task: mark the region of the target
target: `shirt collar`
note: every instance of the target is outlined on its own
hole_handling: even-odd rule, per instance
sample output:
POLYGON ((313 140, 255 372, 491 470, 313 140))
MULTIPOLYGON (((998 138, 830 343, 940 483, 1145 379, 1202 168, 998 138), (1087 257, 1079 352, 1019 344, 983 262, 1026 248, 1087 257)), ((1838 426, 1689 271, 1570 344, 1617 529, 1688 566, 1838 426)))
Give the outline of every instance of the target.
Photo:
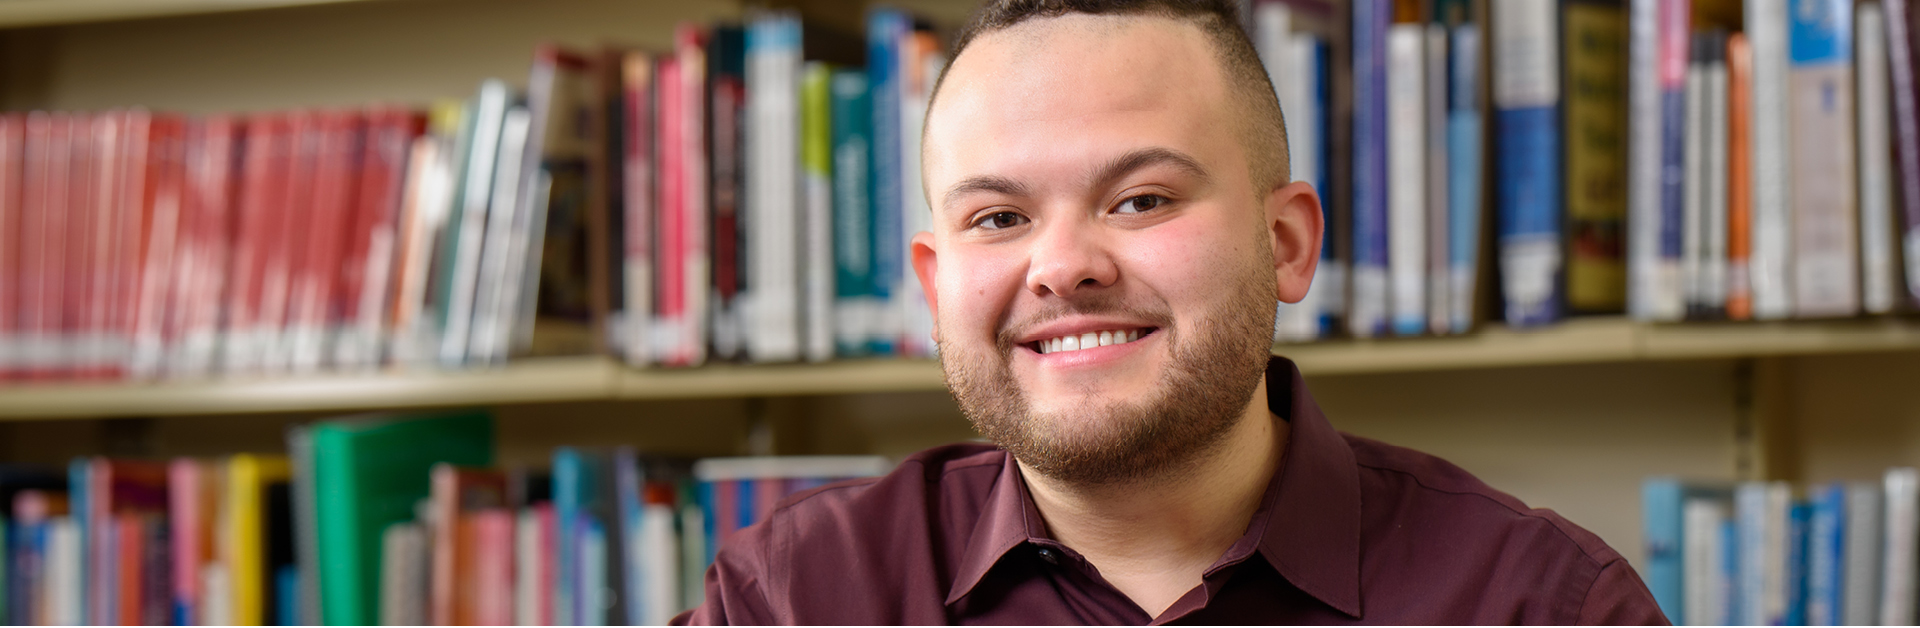
MULTIPOLYGON (((1225 553, 1215 569, 1244 560, 1256 550, 1287 580, 1307 594, 1350 616, 1361 616, 1359 569, 1360 491, 1356 464, 1348 443, 1332 427, 1310 395, 1296 366, 1286 358, 1272 357, 1267 370, 1269 409, 1291 423, 1286 454, 1245 534, 1225 553)), ((961 557, 946 604, 951 605, 968 594, 1007 553, 1022 544, 1047 540, 1045 528, 1012 455, 1005 455, 1001 472, 990 490, 982 514, 961 557)))

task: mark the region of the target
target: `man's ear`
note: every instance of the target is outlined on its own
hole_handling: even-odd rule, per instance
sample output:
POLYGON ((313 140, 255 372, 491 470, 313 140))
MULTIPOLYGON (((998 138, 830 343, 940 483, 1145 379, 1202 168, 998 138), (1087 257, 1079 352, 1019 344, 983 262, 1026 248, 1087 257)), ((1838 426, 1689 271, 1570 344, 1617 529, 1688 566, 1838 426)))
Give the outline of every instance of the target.
POLYGON ((933 319, 936 323, 933 327, 932 339, 935 343, 939 343, 937 274, 937 253, 934 247, 933 233, 923 231, 918 233, 912 238, 910 246, 910 259, 923 290, 927 304, 933 319))
POLYGON ((1273 253, 1277 284, 1277 299, 1289 303, 1297 303, 1306 295, 1317 266, 1323 244, 1324 220, 1318 196, 1310 184, 1299 180, 1271 190, 1264 199, 1264 225, 1269 234, 1273 253))

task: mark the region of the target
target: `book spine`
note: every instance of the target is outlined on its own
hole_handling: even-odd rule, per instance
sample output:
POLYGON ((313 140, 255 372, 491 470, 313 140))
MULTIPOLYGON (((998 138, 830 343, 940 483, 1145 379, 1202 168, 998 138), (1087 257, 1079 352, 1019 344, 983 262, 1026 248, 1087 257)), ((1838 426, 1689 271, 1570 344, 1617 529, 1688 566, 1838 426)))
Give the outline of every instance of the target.
POLYGON ((201 500, 209 498, 201 493, 204 487, 199 464, 191 459, 177 459, 168 464, 168 523, 171 555, 170 599, 173 612, 170 616, 172 625, 199 625, 202 615, 199 608, 201 559, 206 553, 202 545, 206 539, 199 532, 211 529, 212 522, 202 520, 201 500))
POLYGON ((842 69, 834 72, 830 82, 832 100, 832 119, 829 126, 833 137, 832 155, 835 282, 834 329, 837 353, 846 356, 860 356, 870 352, 873 322, 878 306, 873 289, 873 213, 870 176, 873 169, 872 114, 866 73, 860 70, 842 69))
POLYGON ((1729 36, 1727 52, 1728 84, 1727 102, 1728 110, 1728 222, 1727 316, 1734 321, 1752 319, 1751 257, 1753 188, 1751 134, 1752 127, 1751 70, 1751 49, 1744 34, 1735 33, 1729 36))
POLYGON ((502 508, 485 509, 467 516, 472 536, 471 551, 474 568, 474 586, 472 594, 475 608, 472 618, 476 625, 509 625, 513 623, 515 606, 513 574, 516 566, 513 553, 514 521, 512 512, 502 508))
MULTIPOLYGON (((119 196, 121 137, 117 133, 124 118, 146 118, 143 112, 101 114, 92 116, 88 129, 89 157, 85 166, 76 165, 75 173, 85 172, 87 190, 74 190, 75 210, 84 212, 91 225, 86 229, 92 241, 79 244, 86 259, 77 263, 83 271, 78 283, 69 288, 84 291, 75 347, 78 371, 83 377, 110 378, 124 375, 132 357, 128 352, 135 328, 127 322, 134 301, 127 297, 130 282, 157 281, 155 309, 163 315, 172 286, 170 268, 134 268, 140 262, 127 252, 138 249, 127 236, 138 222, 129 218, 130 205, 119 196)), ((180 120, 162 117, 153 147, 156 193, 152 201, 167 207, 155 211, 179 216, 180 120)), ((165 332, 162 319, 149 325, 155 342, 148 352, 149 363, 157 365, 165 332)), ((168 248, 164 252, 166 264, 175 263, 173 243, 178 232, 164 234, 168 248)))
POLYGON ((1388 212, 1391 181, 1388 177, 1387 33, 1390 14, 1387 0, 1355 0, 1352 6, 1352 46, 1354 99, 1352 125, 1353 184, 1352 201, 1351 295, 1348 329, 1355 337, 1374 337, 1386 332, 1388 317, 1388 212))
POLYGON ((393 294, 398 270, 401 219, 404 213, 409 156, 414 141, 423 131, 424 119, 416 113, 400 109, 381 109, 369 113, 366 139, 362 153, 354 217, 336 287, 341 299, 338 314, 343 321, 333 361, 345 368, 366 369, 377 365, 391 331, 386 313, 390 308, 389 297, 393 294))
POLYGON ((482 85, 472 115, 472 129, 468 152, 455 158, 461 164, 456 205, 448 229, 449 243, 442 258, 445 281, 441 284, 438 296, 441 336, 437 355, 441 366, 459 367, 468 361, 475 309, 475 292, 480 273, 481 250, 484 245, 503 126, 510 99, 507 85, 498 81, 488 81, 482 85))
MULTIPOLYGON (((659 183, 660 191, 654 252, 658 281, 653 334, 654 356, 659 363, 683 367, 689 361, 680 334, 684 327, 682 320, 687 314, 686 257, 681 235, 684 230, 686 185, 684 144, 686 135, 683 69, 679 58, 662 59, 658 73, 658 140, 660 148, 659 183)), ((563 578, 570 568, 562 565, 563 578)), ((568 525, 563 521, 563 531, 568 525)))
POLYGON ((356 205, 365 136, 365 119, 359 112, 327 112, 321 115, 314 157, 313 197, 307 231, 305 256, 294 284, 289 327, 292 371, 310 374, 325 365, 342 319, 339 313, 338 275, 344 259, 349 227, 357 210, 356 205))
POLYGON ((1498 165, 1496 210, 1499 253, 1506 323, 1520 328, 1552 323, 1560 318, 1563 247, 1560 232, 1560 154, 1559 119, 1560 92, 1556 5, 1550 0, 1493 0, 1493 105, 1495 109, 1498 165))
POLYGON ((1483 208, 1482 184, 1486 162, 1483 147, 1483 123, 1480 104, 1481 82, 1481 30, 1476 24, 1460 24, 1453 29, 1450 77, 1451 87, 1448 137, 1449 147, 1449 259, 1450 321, 1452 333, 1466 333, 1473 325, 1476 282, 1480 265, 1479 255, 1483 208))
POLYGON ((1668 478, 1647 479, 1642 485, 1643 540, 1645 561, 1642 573, 1645 584, 1666 617, 1678 619, 1686 617, 1684 608, 1687 579, 1687 558, 1683 551, 1687 528, 1684 492, 1680 481, 1668 478))
MULTIPOLYGON (((903 269, 906 270, 905 251, 915 234, 932 231, 932 211, 926 195, 922 192, 921 151, 922 131, 934 86, 946 63, 941 46, 930 31, 915 30, 902 45, 902 102, 901 157, 903 189, 902 230, 899 235, 903 269)), ((934 324, 925 289, 914 272, 903 272, 896 293, 900 299, 902 330, 899 339, 900 354, 907 357, 930 358, 936 356, 933 342, 934 324)))
POLYGON ((753 281, 748 299, 748 354, 754 362, 787 362, 801 358, 800 318, 802 261, 799 254, 803 205, 800 172, 800 35, 797 15, 776 13, 763 15, 749 25, 746 37, 748 125, 746 129, 748 164, 746 175, 749 223, 746 256, 753 281))
POLYGON ((295 300, 309 271, 307 253, 312 244, 309 237, 316 225, 313 213, 319 150, 325 130, 319 112, 300 111, 290 115, 288 155, 282 175, 284 184, 275 187, 280 194, 270 211, 275 214, 273 230, 269 234, 268 255, 263 285, 261 310, 264 355, 263 366, 268 373, 282 373, 292 367, 294 328, 299 323, 295 300))
POLYGON ((1783 621, 1777 625, 1807 626, 1809 571, 1810 506, 1803 503, 1796 503, 1791 506, 1786 522, 1785 570, 1783 598, 1784 604, 1783 621))
POLYGON ((1792 184, 1790 206, 1792 233, 1792 310, 1797 317, 1849 316, 1859 311, 1859 250, 1857 220, 1853 92, 1851 58, 1851 2, 1840 0, 1808 0, 1797 4, 1789 16, 1791 59, 1788 75, 1791 147, 1789 160, 1792 184))
POLYGON ((1390 185, 1387 190, 1389 212, 1388 245, 1389 300, 1392 329, 1396 335, 1417 335, 1426 331, 1425 312, 1426 251, 1427 183, 1425 113, 1425 26, 1418 23, 1400 23, 1390 26, 1386 38, 1388 123, 1386 128, 1390 185))
POLYGON ((1728 81, 1726 61, 1726 33, 1716 29, 1704 35, 1702 54, 1706 61, 1702 64, 1704 96, 1701 119, 1704 123, 1701 197, 1703 230, 1700 247, 1701 259, 1698 292, 1701 317, 1720 318, 1724 316, 1727 297, 1728 235, 1728 81))
POLYGON ((1884 475, 1883 492, 1884 517, 1882 527, 1882 571, 1880 575, 1879 614, 1879 625, 1909 625, 1915 622, 1915 596, 1917 573, 1920 569, 1920 542, 1915 541, 1920 535, 1920 472, 1910 467, 1888 469, 1884 475))
POLYGON ((677 29, 674 63, 661 71, 660 140, 663 154, 663 201, 659 252, 662 300, 659 304, 662 348, 659 357, 662 363, 675 366, 695 366, 705 362, 707 339, 707 288, 710 278, 706 228, 708 217, 705 130, 705 42, 697 26, 683 25, 677 29))
POLYGON ((1566 287, 1569 310, 1588 312, 1618 312, 1626 305, 1626 266, 1623 244, 1627 210, 1628 148, 1627 66, 1628 28, 1627 13, 1619 6, 1579 2, 1565 5, 1563 42, 1567 75, 1565 100, 1566 208, 1569 235, 1566 287))
POLYGON ((806 210, 803 218, 803 305, 801 314, 803 355, 810 362, 820 362, 833 359, 836 346, 832 314, 835 295, 835 265, 833 253, 833 168, 830 83, 835 69, 823 63, 809 63, 805 67, 801 83, 801 156, 803 195, 806 210))
POLYGON ((39 380, 52 379, 56 360, 63 287, 65 228, 65 188, 55 183, 64 181, 66 170, 66 137, 68 126, 66 116, 35 111, 27 115, 22 201, 21 256, 21 326, 26 337, 23 351, 25 378, 39 380))
POLYGON ((1841 609, 1844 571, 1842 567, 1846 508, 1846 489, 1844 485, 1835 484, 1819 489, 1813 499, 1807 534, 1806 569, 1807 582, 1804 615, 1805 625, 1841 625, 1841 609))
POLYGON ((1751 99, 1752 105, 1751 135, 1753 196, 1750 268, 1754 318, 1762 320, 1784 319, 1792 313, 1789 269, 1792 252, 1790 238, 1791 185, 1788 162, 1792 148, 1789 135, 1789 94, 1788 79, 1789 40, 1787 3, 1755 0, 1746 4, 1744 29, 1752 51, 1751 99))
POLYGON ((1844 539, 1844 589, 1842 607, 1840 611, 1841 619, 1847 625, 1863 626, 1877 623, 1879 618, 1880 578, 1882 574, 1883 543, 1882 526, 1885 518, 1881 508, 1882 489, 1879 484, 1871 482, 1854 482, 1847 485, 1844 539))
MULTIPOLYGON (((655 303, 655 242, 657 213, 660 207, 656 175, 661 173, 657 138, 656 101, 656 63, 651 55, 634 51, 621 58, 623 122, 623 156, 622 161, 623 200, 622 294, 625 300, 624 358, 629 365, 646 365, 654 362, 651 326, 655 303)), ((731 196, 716 191, 716 208, 731 207, 731 196)), ((715 107, 719 107, 723 85, 716 85, 715 107)), ((720 142, 720 115, 716 114, 716 143, 720 142)), ((719 220, 730 217, 716 211, 716 229, 720 228, 719 220)))
MULTIPOLYGON (((1295 38, 1291 31, 1291 6, 1278 2, 1257 3, 1253 9, 1254 43, 1282 111, 1289 148, 1289 166, 1291 179, 1312 181, 1305 176, 1301 156, 1308 152, 1306 147, 1296 144, 1305 140, 1301 133, 1308 124, 1302 116, 1306 111, 1303 77, 1301 73, 1304 67, 1292 44, 1295 38)), ((1317 336, 1319 314, 1309 300, 1304 299, 1296 304, 1279 303, 1273 337, 1276 342, 1310 340, 1317 336)))
POLYGON ((1910 303, 1920 306, 1920 91, 1914 75, 1914 53, 1912 37, 1911 7, 1908 0, 1882 0, 1886 30, 1887 68, 1891 101, 1891 113, 1894 177, 1900 193, 1895 196, 1901 218, 1900 232, 1894 236, 1903 244, 1907 297, 1910 303))
POLYGON ((1685 141, 1683 151, 1684 172, 1683 177, 1681 281, 1684 304, 1689 316, 1697 317, 1704 306, 1702 284, 1706 233, 1705 207, 1708 182, 1706 170, 1707 100, 1707 59, 1704 52, 1709 45, 1708 36, 1703 32, 1691 35, 1685 92, 1685 141))
POLYGON ((904 256, 906 244, 902 239, 905 186, 901 165, 903 147, 901 106, 904 69, 901 65, 901 45, 909 30, 908 18, 896 10, 880 9, 869 12, 867 22, 867 69, 869 78, 872 133, 872 176, 873 292, 880 303, 872 328, 874 352, 883 354, 892 353, 902 329, 899 301, 896 291, 908 273, 904 256))
POLYGON ((749 168, 748 101, 746 33, 737 25, 722 25, 713 30, 710 48, 711 101, 710 108, 713 230, 712 239, 714 299, 712 306, 712 348, 714 359, 736 361, 746 358, 746 296, 753 286, 747 261, 749 252, 747 214, 749 199, 745 179, 754 168, 749 168))
MULTIPOLYGON (((1683 501, 1684 530, 1680 543, 1684 563, 1683 586, 1676 611, 1667 613, 1669 618, 1680 618, 1683 625, 1713 625, 1730 623, 1723 619, 1727 603, 1727 584, 1723 576, 1727 553, 1732 550, 1724 540, 1722 530, 1728 521, 1725 505, 1714 500, 1693 498, 1683 501)), ((1657 598, 1666 611, 1665 600, 1657 598)))
MULTIPOLYGON (((530 157, 528 141, 534 122, 530 111, 525 105, 515 104, 508 107, 502 118, 501 133, 486 215, 486 225, 479 254, 466 360, 472 364, 499 364, 504 362, 509 348, 513 317, 518 309, 518 295, 522 266, 517 257, 523 256, 533 234, 523 215, 529 211, 520 188, 523 162, 530 157)), ((533 181, 540 180, 537 172, 533 181)))
MULTIPOLYGON (((19 377, 25 362, 21 357, 25 346, 19 312, 25 305, 22 296, 21 250, 25 245, 22 229, 24 223, 22 198, 26 139, 25 116, 17 113, 0 114, 0 382, 19 377)), ((17 613, 10 620, 22 624, 17 613)))
POLYGON ((112 116, 75 113, 71 117, 68 145, 67 177, 58 184, 67 190, 63 210, 67 213, 64 273, 58 279, 63 285, 60 325, 60 350, 57 366, 61 377, 68 379, 98 379, 91 356, 94 334, 108 331, 100 327, 103 308, 112 307, 107 303, 102 303, 95 292, 95 273, 107 270, 97 264, 96 255, 102 244, 96 240, 106 233, 103 216, 99 215, 97 191, 93 184, 96 180, 110 181, 94 171, 101 161, 95 158, 95 152, 111 155, 96 143, 94 128, 99 119, 112 116))
POLYGON ((1896 263, 1896 225, 1893 203, 1893 149, 1888 66, 1888 32, 1880 2, 1858 4, 1854 9, 1855 46, 1853 51, 1857 93, 1858 189, 1861 280, 1860 298, 1862 307, 1868 314, 1886 314, 1893 310, 1899 290, 1900 270, 1896 263))
POLYGON ((1660 169, 1657 229, 1649 320, 1674 321, 1684 318, 1687 298, 1683 264, 1686 208, 1685 165, 1687 129, 1686 80, 1689 58, 1690 0, 1659 0, 1657 76, 1659 93, 1660 147, 1658 162, 1660 169))
POLYGON ((233 237, 232 225, 238 144, 243 131, 238 119, 232 116, 211 116, 201 121, 193 131, 186 164, 183 210, 191 219, 184 227, 183 272, 176 275, 184 285, 175 292, 174 309, 178 313, 176 349, 169 368, 181 378, 200 378, 211 374, 220 331, 220 305, 225 302, 233 237))
POLYGON ((1627 165, 1628 205, 1627 261, 1628 281, 1627 309, 1630 317, 1637 320, 1654 320, 1660 318, 1663 292, 1661 284, 1659 244, 1663 173, 1662 169, 1663 139, 1661 66, 1663 0, 1629 0, 1628 51, 1628 161, 1627 165))
POLYGON ((1425 330, 1435 334, 1450 333, 1451 293, 1448 289, 1449 265, 1451 259, 1449 223, 1449 151, 1447 126, 1450 110, 1448 98, 1449 80, 1449 35, 1446 26, 1436 22, 1425 25, 1424 128, 1426 139, 1426 213, 1424 225, 1426 248, 1424 288, 1426 299, 1425 330))

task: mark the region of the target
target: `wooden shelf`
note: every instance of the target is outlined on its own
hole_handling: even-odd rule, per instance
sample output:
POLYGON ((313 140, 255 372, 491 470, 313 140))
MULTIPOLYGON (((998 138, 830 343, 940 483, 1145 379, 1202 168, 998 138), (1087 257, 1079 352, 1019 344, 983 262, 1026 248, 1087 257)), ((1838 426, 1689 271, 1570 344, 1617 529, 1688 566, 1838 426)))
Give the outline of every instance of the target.
POLYGON ((211 13, 283 7, 369 1, 365 0, 6 0, 0 3, 0 28, 52 25, 153 17, 211 13))
MULTIPOLYGON (((0 419, 192 415, 298 411, 342 411, 455 405, 842 394, 945 390, 939 364, 930 360, 866 359, 817 364, 717 365, 693 369, 631 369, 605 357, 533 359, 491 369, 326 375, 283 379, 125 384, 64 384, 0 388, 0 419)), ((1535 331, 1492 328, 1466 336, 1351 340, 1275 345, 1275 353, 1293 358, 1307 375, 1317 376, 1576 364, 1920 350, 1920 321, 1896 319, 1649 325, 1615 317, 1578 319, 1535 331)))

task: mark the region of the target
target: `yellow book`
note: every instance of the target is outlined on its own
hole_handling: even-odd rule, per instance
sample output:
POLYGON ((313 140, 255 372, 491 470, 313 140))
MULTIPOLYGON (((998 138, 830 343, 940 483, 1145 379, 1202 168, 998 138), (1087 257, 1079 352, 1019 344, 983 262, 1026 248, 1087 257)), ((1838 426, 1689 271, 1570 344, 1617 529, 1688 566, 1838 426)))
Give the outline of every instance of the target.
POLYGON ((227 577, 231 592, 232 614, 229 618, 234 625, 264 625, 267 618, 265 604, 269 576, 264 569, 266 534, 266 493, 270 484, 286 482, 290 479, 290 467, 286 457, 240 454, 231 458, 228 464, 226 490, 221 510, 223 528, 220 540, 220 557, 227 570, 227 577))

